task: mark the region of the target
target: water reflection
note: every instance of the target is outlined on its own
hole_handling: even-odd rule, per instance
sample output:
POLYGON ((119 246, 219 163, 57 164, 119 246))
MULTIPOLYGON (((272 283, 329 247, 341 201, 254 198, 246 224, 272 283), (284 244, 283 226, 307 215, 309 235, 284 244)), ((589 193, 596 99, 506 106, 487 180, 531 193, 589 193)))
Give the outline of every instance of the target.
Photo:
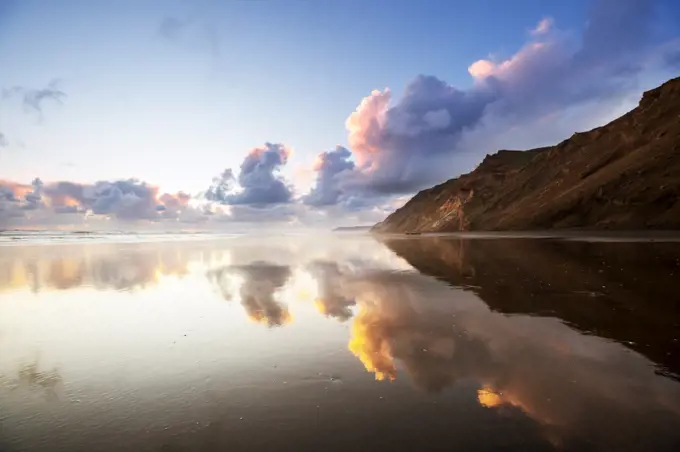
POLYGON ((125 290, 142 289, 147 286, 155 284, 161 276, 182 276, 188 274, 187 264, 200 256, 200 252, 184 247, 173 248, 159 247, 153 248, 147 245, 130 245, 126 246, 104 245, 81 246, 77 245, 52 246, 4 247, 0 256, 0 293, 15 290, 28 289, 34 292, 49 290, 68 290, 86 286, 101 290, 125 290))
POLYGON ((352 307, 356 305, 356 299, 346 297, 347 290, 344 286, 348 284, 347 270, 343 271, 338 263, 326 261, 314 261, 307 266, 307 269, 310 273, 318 282, 318 296, 314 302, 319 312, 325 316, 337 319, 342 322, 346 321, 351 318, 353 314, 352 307))
POLYGON ((415 240, 393 239, 384 240, 387 246, 421 272, 471 291, 477 295, 493 310, 505 313, 553 316, 584 332, 614 339, 654 360, 675 375, 680 374, 680 306, 677 302, 680 291, 680 242, 592 242, 588 241, 499 239, 495 240, 464 240, 433 237, 415 240))
POLYGON ((57 393, 62 383, 62 379, 57 369, 45 370, 40 370, 38 361, 35 361, 21 364, 16 377, 8 375, 0 374, 0 388, 8 389, 13 392, 23 390, 35 390, 43 393, 48 400, 54 400, 58 398, 57 393))
MULTIPOLYGON (((99 418, 104 426, 115 417, 122 432, 156 431, 139 423, 140 410, 170 425, 205 425, 217 450, 235 441, 244 450, 255 450, 252 441, 264 427, 288 433, 296 442, 276 445, 314 451, 331 438, 339 451, 367 445, 381 419, 390 419, 391 449, 413 450, 423 438, 411 428, 415 411, 432 427, 445 418, 449 424, 428 434, 449 448, 461 441, 481 449, 510 441, 500 430, 514 431, 525 449, 612 450, 673 450, 680 440, 680 385, 675 379, 678 371, 680 243, 604 243, 546 240, 464 240, 436 237, 374 239, 366 236, 358 238, 297 239, 113 246, 14 247, 0 257, 0 404, 12 414, 47 409, 17 400, 15 387, 48 395, 50 416, 65 416, 67 426, 81 418, 99 418), (45 356, 47 365, 25 364, 35 351, 45 356), (83 394, 89 404, 72 405, 71 393, 83 394), (243 418, 256 417, 251 431, 243 418), (117 415, 133 404, 133 415, 117 415), (63 401, 53 396, 67 386, 63 401), (117 392, 116 396, 105 400, 100 394, 117 392), (255 322, 243 322, 243 314, 255 322)), ((2 418, 0 424, 14 434, 15 445, 32 443, 21 427, 2 418)), ((30 431, 51 432, 52 422, 39 414, 30 431)), ((132 450, 145 450, 147 436, 131 434, 132 450)))
POLYGON ((492 409, 516 407, 549 430, 552 440, 567 441, 582 435, 598 442, 618 443, 622 449, 633 436, 619 431, 622 424, 670 436, 672 420, 680 416, 680 387, 671 380, 660 378, 650 370, 644 358, 626 352, 623 347, 592 336, 582 336, 558 320, 495 314, 476 303, 474 296, 462 290, 444 294, 437 291, 418 275, 374 275, 362 283, 359 314, 354 318, 349 348, 378 379, 396 379, 400 365, 417 388, 435 393, 470 380, 479 383, 478 399, 481 406, 492 409), (664 413, 665 424, 649 417, 649 412, 664 413))
POLYGON ((267 325, 271 327, 284 325, 292 321, 292 317, 286 305, 274 299, 276 292, 285 286, 291 275, 291 271, 288 266, 278 265, 265 262, 255 262, 249 265, 228 266, 208 271, 206 276, 217 284, 223 297, 228 300, 234 298, 230 288, 234 285, 233 276, 240 276, 242 280, 239 291, 241 303, 250 319, 267 325))

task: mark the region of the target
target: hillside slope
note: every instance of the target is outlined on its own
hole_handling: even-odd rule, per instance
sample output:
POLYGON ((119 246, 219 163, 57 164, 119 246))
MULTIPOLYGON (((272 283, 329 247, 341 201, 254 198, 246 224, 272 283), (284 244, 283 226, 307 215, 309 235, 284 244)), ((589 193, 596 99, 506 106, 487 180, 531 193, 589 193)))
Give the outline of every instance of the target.
POLYGON ((608 124, 584 133, 578 133, 555 146, 525 151, 501 151, 485 158, 475 171, 420 192, 401 208, 373 227, 374 232, 436 232, 478 230, 526 230, 576 228, 597 229, 680 229, 680 78, 675 78, 655 89, 644 93, 638 107, 608 124))

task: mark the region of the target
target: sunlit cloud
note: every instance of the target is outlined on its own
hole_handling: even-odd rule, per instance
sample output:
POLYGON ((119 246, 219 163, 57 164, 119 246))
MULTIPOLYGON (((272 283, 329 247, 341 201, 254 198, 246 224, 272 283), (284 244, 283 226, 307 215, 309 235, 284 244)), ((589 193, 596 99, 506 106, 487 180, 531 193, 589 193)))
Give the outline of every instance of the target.
MULTIPOLYGON (((153 182, 140 179, 116 179, 82 182, 72 180, 46 181, 40 191, 22 189, 30 180, 6 183, 0 189, 0 227, 50 227, 87 224, 94 228, 125 221, 128 228, 162 222, 218 229, 228 223, 272 223, 299 226, 362 224, 378 222, 403 203, 402 198, 473 169, 485 154, 508 148, 527 148, 553 144, 578 130, 598 126, 622 112, 620 104, 640 94, 644 86, 679 68, 680 43, 677 36, 662 43, 651 27, 656 12, 654 2, 639 0, 595 0, 582 31, 564 30, 552 17, 544 17, 527 32, 527 41, 510 54, 500 57, 482 55, 467 64, 471 85, 461 89, 435 75, 417 74, 400 94, 386 87, 369 92, 346 117, 347 146, 322 148, 313 162, 294 162, 291 145, 273 141, 246 151, 239 168, 218 166, 213 179, 206 178, 203 192, 162 193, 153 182), (290 180, 284 175, 291 164, 294 169, 290 180)), ((172 43, 208 42, 214 54, 219 54, 219 39, 206 8, 202 7, 187 15, 166 15, 158 20, 157 36, 172 43)), ((2 102, 21 108, 28 113, 42 115, 50 105, 59 106, 72 96, 57 78, 42 86, 13 85, 2 87, 2 102)), ((16 146, 20 141, 13 129, 0 131, 0 147, 16 146)))
POLYGON ((546 17, 539 21, 539 23, 531 30, 531 34, 535 36, 542 35, 548 33, 552 27, 554 22, 552 18, 546 17))
MULTIPOLYGON (((654 3, 643 0, 598 0, 591 9, 586 28, 577 39, 574 34, 558 29, 551 18, 542 19, 531 32, 529 41, 512 55, 503 59, 481 59, 469 65, 468 72, 475 82, 470 88, 460 89, 435 76, 419 74, 406 88, 402 98, 396 98, 389 89, 375 90, 362 100, 346 122, 351 156, 342 156, 347 163, 335 172, 317 163, 317 180, 309 198, 320 204, 343 203, 351 197, 363 199, 366 205, 384 202, 379 196, 411 193, 447 180, 473 168, 483 155, 501 149, 542 146, 556 143, 581 128, 598 126, 620 113, 615 106, 623 99, 642 92, 637 80, 670 70, 679 47, 676 41, 661 43, 656 41, 650 26, 654 12, 654 3), (537 121, 550 115, 559 117, 543 125, 539 134, 535 131, 537 121), (575 119, 568 116, 576 109, 575 119)), ((328 157, 328 153, 321 153, 321 162, 328 157)))

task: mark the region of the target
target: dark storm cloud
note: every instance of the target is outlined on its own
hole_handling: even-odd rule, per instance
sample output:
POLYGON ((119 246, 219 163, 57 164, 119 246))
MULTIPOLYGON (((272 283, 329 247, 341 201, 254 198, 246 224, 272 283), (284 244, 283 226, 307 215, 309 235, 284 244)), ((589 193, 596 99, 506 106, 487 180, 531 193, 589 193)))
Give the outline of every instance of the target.
MULTIPOLYGON (((679 45, 664 46, 654 35, 652 28, 657 2, 645 0, 597 0, 592 5, 586 27, 579 38, 551 27, 552 20, 541 21, 540 32, 533 31, 531 41, 506 60, 479 60, 468 67, 475 84, 468 89, 459 89, 434 76, 420 75, 408 85, 403 96, 395 101, 390 90, 375 91, 365 98, 347 121, 350 148, 357 164, 353 170, 344 170, 329 182, 324 166, 320 167, 316 186, 308 198, 313 203, 343 202, 343 198, 335 193, 354 194, 358 197, 369 198, 378 194, 409 193, 455 176, 464 170, 482 154, 495 151, 495 140, 508 131, 521 127, 528 129, 540 119, 553 114, 564 114, 571 109, 615 100, 638 90, 636 77, 648 68, 660 48, 664 54, 660 59, 667 65, 673 62, 679 45)), ((547 133, 538 134, 544 139, 555 140, 564 138, 564 131, 556 126, 547 133)))
POLYGON ((241 165, 239 175, 235 178, 231 169, 227 169, 219 176, 213 179, 213 183, 206 192, 206 199, 229 205, 247 205, 262 206, 287 203, 292 200, 292 191, 288 184, 277 172, 286 164, 291 151, 282 144, 267 143, 262 147, 254 148, 247 155, 241 165), (239 191, 234 191, 235 184, 239 187, 239 191))
POLYGON ((19 86, 15 86, 8 89, 3 89, 2 95, 3 99, 8 99, 16 97, 21 97, 24 107, 39 113, 43 112, 43 103, 47 101, 55 102, 61 105, 68 94, 58 88, 59 81, 54 78, 46 87, 38 89, 19 86))

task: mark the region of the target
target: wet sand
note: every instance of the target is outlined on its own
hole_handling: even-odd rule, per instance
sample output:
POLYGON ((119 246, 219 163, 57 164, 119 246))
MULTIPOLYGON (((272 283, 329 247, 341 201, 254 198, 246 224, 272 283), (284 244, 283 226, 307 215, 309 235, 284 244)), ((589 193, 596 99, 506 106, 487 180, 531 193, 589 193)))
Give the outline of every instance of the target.
POLYGON ((530 237, 476 238, 455 236, 377 237, 357 232, 330 235, 210 238, 189 241, 69 240, 59 245, 29 244, 0 247, 0 451, 110 451, 441 450, 677 450, 680 446, 680 243, 664 236, 653 240, 530 237))

